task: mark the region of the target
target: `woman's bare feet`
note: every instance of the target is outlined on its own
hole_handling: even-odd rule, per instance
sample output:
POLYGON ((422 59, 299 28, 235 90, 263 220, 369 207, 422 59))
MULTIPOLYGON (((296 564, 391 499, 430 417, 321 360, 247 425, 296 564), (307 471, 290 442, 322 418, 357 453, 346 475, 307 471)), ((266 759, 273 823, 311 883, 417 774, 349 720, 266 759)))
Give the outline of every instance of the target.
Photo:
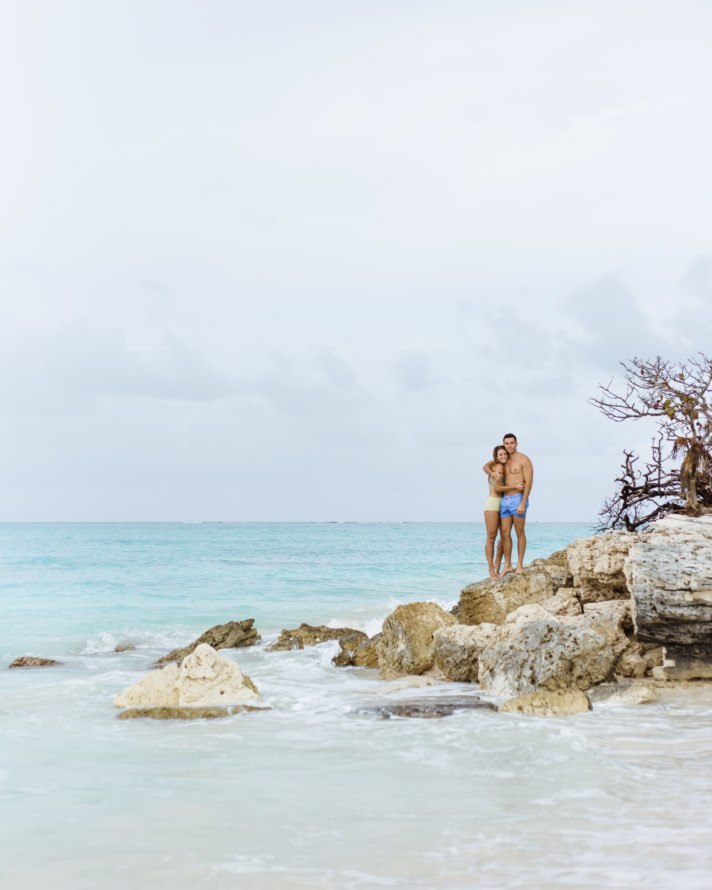
POLYGON ((505 575, 511 573, 515 571, 514 567, 510 565, 506 566, 502 574, 503 575, 505 575))
POLYGON ((490 569, 489 574, 490 579, 495 580, 500 578, 501 576, 498 572, 493 569, 490 569))

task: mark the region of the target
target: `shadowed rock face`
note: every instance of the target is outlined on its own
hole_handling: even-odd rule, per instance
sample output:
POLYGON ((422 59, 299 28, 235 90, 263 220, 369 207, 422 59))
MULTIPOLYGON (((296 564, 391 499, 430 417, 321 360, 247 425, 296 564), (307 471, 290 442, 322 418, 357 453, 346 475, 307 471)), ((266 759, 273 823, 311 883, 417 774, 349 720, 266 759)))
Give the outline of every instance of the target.
POLYGON ((192 643, 185 647, 174 650, 159 659, 156 664, 161 665, 176 661, 182 660, 193 652, 199 645, 206 643, 216 650, 244 647, 253 645, 262 638, 253 626, 255 620, 250 618, 242 621, 234 621, 212 627, 204 633, 192 643))
POLYGON ((231 707, 206 706, 202 707, 160 707, 130 708, 118 714, 118 719, 135 719, 146 718, 160 720, 174 720, 217 719, 231 716, 238 713, 253 711, 260 711, 271 710, 267 707, 262 707, 243 705, 231 707))
POLYGON ((457 624, 456 618, 433 602, 416 602, 398 606, 384 621, 382 634, 377 646, 380 673, 386 680, 409 674, 421 674, 433 667, 434 661, 434 633, 441 628, 457 624))
POLYGON ((351 666, 375 668, 379 667, 377 644, 382 634, 378 634, 372 638, 364 640, 356 636, 339 639, 341 650, 332 660, 333 665, 340 667, 351 666))
POLYGON ((63 663, 52 659, 27 656, 23 656, 15 659, 9 666, 10 669, 19 668, 57 666, 63 663))
POLYGON ((300 649, 333 640, 346 641, 355 646, 368 641, 367 633, 351 628, 335 628, 324 626, 312 626, 303 622, 298 628, 282 630, 278 639, 272 645, 268 647, 268 651, 287 651, 300 649))
POLYGON ((464 697, 432 698, 417 699, 404 702, 394 702, 361 708, 356 713, 361 716, 372 716, 387 719, 394 717, 423 718, 427 719, 440 718, 451 715, 457 710, 467 710, 480 709, 496 711, 496 705, 471 696, 464 697))

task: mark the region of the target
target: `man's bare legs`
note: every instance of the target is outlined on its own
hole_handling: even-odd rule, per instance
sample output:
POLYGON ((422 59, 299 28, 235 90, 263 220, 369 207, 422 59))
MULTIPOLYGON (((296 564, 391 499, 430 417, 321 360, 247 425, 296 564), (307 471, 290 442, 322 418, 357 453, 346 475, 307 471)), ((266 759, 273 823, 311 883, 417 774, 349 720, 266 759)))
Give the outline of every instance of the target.
POLYGON ((503 575, 514 571, 511 561, 512 553, 512 541, 511 534, 513 521, 513 517, 502 517, 500 521, 500 531, 505 563, 503 575))
POLYGON ((485 548, 485 552, 488 565, 490 578, 495 579, 499 577, 499 564, 501 561, 501 544, 498 546, 499 558, 496 568, 494 562, 494 550, 495 542, 499 529, 500 522, 499 511, 487 510, 484 513, 487 538, 485 548))
MULTIPOLYGON (((526 548, 526 539, 525 526, 526 516, 516 516, 512 517, 517 538, 517 552, 518 560, 515 572, 519 573, 523 570, 524 556, 526 548)), ((510 529, 510 554, 511 552, 511 527, 510 529)), ((504 523, 504 519, 501 521, 504 523)))

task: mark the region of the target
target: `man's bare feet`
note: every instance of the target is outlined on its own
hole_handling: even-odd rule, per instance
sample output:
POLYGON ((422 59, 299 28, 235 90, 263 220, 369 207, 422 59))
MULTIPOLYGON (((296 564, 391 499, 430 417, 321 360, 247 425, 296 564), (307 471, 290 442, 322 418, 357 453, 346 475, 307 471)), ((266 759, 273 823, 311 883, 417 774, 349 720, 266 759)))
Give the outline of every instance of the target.
POLYGON ((501 577, 500 574, 493 569, 489 571, 489 578, 495 580, 501 577))
POLYGON ((523 572, 523 567, 522 565, 518 565, 514 571, 515 573, 519 574, 523 572))
POLYGON ((502 574, 502 575, 506 575, 515 571, 515 570, 510 564, 509 566, 505 566, 505 568, 502 574))

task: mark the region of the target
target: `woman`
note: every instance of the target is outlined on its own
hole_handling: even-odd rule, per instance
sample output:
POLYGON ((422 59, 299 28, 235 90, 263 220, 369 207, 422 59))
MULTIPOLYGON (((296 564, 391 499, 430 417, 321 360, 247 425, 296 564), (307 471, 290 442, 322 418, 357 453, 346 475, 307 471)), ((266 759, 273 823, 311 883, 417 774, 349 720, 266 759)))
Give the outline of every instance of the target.
POLYGON ((500 578, 499 567, 502 555, 500 542, 496 569, 494 561, 494 550, 495 542, 500 526, 500 511, 501 497, 502 493, 522 491, 524 486, 522 482, 515 485, 504 485, 505 474, 504 470, 509 458, 508 452, 503 445, 497 445, 493 450, 493 459, 488 466, 489 495, 484 504, 484 514, 487 537, 485 547, 485 552, 488 564, 490 579, 500 578))

